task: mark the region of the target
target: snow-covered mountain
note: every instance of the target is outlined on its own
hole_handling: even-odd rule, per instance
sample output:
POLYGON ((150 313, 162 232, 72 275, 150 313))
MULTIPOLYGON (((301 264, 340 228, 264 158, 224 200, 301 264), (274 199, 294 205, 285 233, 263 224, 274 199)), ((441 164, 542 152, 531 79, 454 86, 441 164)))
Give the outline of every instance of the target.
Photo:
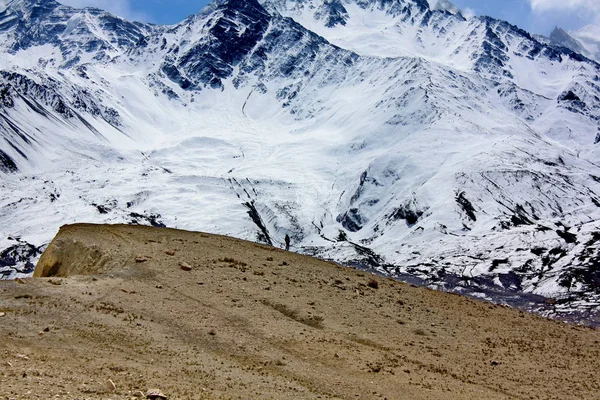
POLYGON ((575 52, 583 55, 600 63, 600 28, 593 25, 588 25, 576 31, 567 32, 560 27, 556 27, 547 38, 543 36, 538 38, 544 43, 567 48, 575 52))
POLYGON ((12 0, 0 14, 0 35, 3 53, 0 62, 0 216, 2 220, 0 266, 7 278, 31 273, 31 261, 62 224, 76 221, 141 223, 214 232, 281 246, 286 233, 292 237, 292 249, 408 279, 419 279, 434 287, 470 293, 519 305, 532 302, 544 313, 575 313, 573 318, 599 321, 593 307, 600 299, 600 167, 597 163, 600 113, 600 66, 570 50, 548 46, 511 24, 486 17, 467 18, 445 1, 436 5, 420 0, 219 0, 173 27, 128 22, 96 9, 77 10, 50 0, 12 0), (555 298, 549 306, 539 295, 555 298))

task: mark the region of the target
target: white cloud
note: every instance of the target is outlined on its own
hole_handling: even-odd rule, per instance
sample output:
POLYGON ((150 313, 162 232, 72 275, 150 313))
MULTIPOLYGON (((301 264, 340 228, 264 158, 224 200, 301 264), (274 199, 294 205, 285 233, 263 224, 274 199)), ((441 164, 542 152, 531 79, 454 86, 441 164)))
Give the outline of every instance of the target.
POLYGON ((532 10, 537 11, 564 10, 570 10, 585 9, 596 12, 600 12, 600 2, 597 0, 529 0, 532 10))
POLYGON ((475 15, 473 10, 469 8, 460 9, 455 5, 448 0, 427 0, 431 10, 445 10, 453 14, 457 14, 458 13, 462 14, 465 18, 469 19, 475 15))
POLYGON ((565 29, 571 33, 580 30, 584 27, 589 31, 600 31, 600 0, 527 0, 532 11, 533 25, 539 32, 545 34, 549 33, 553 26, 559 26, 565 29))
POLYGON ((462 15, 467 19, 471 19, 472 18, 477 15, 476 14, 475 12, 472 8, 466 7, 461 10, 462 11, 462 15))
POLYGON ((129 0, 57 0, 62 4, 71 6, 76 8, 93 7, 101 9, 130 20, 139 20, 146 21, 148 20, 148 16, 133 9, 129 0))
POLYGON ((529 0, 532 11, 536 13, 551 12, 566 12, 573 13, 583 20, 588 19, 600 21, 600 0, 529 0))

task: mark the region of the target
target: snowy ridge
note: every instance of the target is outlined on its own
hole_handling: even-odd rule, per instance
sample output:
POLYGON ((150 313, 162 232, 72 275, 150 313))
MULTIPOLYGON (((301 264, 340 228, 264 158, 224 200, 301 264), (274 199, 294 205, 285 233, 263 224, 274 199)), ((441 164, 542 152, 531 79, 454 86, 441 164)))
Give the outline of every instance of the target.
POLYGON ((155 26, 128 22, 95 9, 77 10, 49 0, 13 0, 0 15, 0 35, 6 45, 0 64, 0 215, 4 221, 0 238, 0 267, 7 278, 29 274, 39 246, 47 244, 61 224, 73 222, 130 222, 208 231, 282 246, 286 233, 292 238, 292 249, 438 287, 519 305, 533 301, 538 312, 574 314, 568 318, 597 323, 598 315, 586 313, 599 296, 600 166, 596 164, 600 106, 599 65, 568 50, 548 46, 508 23, 488 18, 464 18, 460 13, 430 8, 427 1, 391 0, 264 0, 220 0, 175 26, 155 26), (539 295, 559 299, 550 308, 539 295))
POLYGON ((539 39, 543 42, 555 46, 564 47, 598 62, 600 62, 600 42, 599 38, 600 34, 599 28, 593 25, 588 25, 576 31, 567 32, 557 26, 551 33, 549 37, 540 36, 539 39))

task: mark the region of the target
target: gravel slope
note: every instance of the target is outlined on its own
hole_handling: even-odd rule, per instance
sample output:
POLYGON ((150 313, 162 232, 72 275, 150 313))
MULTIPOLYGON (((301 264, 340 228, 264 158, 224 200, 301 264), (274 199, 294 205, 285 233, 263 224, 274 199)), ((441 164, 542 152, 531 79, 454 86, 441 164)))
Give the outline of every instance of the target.
POLYGON ((600 331, 569 325, 463 297, 414 287, 281 250, 231 238, 191 232, 135 226, 73 225, 63 227, 36 267, 36 276, 49 275, 53 277, 0 282, 0 398, 128 399, 151 388, 158 387, 171 399, 596 399, 600 399, 600 331))

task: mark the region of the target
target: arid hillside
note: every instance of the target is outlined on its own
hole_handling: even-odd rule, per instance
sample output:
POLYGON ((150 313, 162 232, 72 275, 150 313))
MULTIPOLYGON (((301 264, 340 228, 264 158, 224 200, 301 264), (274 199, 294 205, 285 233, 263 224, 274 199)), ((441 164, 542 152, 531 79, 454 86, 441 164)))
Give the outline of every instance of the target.
POLYGON ((545 319, 495 305, 399 283, 315 259, 232 238, 176 230, 133 226, 75 225, 63 227, 38 264, 35 279, 0 282, 0 399, 127 399, 146 396, 148 389, 157 388, 171 399, 600 399, 600 331, 545 319))

